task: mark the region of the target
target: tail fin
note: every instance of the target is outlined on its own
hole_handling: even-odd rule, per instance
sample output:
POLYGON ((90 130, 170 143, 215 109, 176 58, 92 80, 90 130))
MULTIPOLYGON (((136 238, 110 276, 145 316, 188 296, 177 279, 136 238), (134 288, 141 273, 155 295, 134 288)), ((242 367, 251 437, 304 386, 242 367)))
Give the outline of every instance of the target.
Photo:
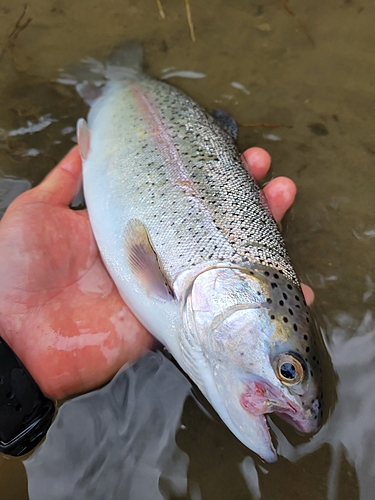
POLYGON ((107 59, 107 64, 112 67, 119 67, 131 69, 138 72, 142 70, 143 54, 143 50, 142 46, 139 42, 133 41, 127 41, 122 43, 115 48, 107 59))
POLYGON ((84 99, 87 104, 92 105, 95 100, 101 96, 103 88, 108 81, 120 80, 134 76, 142 70, 143 49, 140 43, 135 41, 126 41, 117 46, 105 60, 100 61, 91 57, 85 58, 79 63, 60 70, 60 77, 56 81, 59 83, 67 85, 74 85, 79 95, 84 99))

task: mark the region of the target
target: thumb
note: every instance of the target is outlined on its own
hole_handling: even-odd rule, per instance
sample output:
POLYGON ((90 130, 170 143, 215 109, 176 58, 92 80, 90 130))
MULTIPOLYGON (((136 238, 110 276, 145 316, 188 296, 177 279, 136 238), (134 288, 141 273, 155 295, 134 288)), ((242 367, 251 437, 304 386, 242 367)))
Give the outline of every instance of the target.
POLYGON ((33 191, 33 196, 35 200, 48 203, 54 205, 69 205, 72 201, 80 189, 82 184, 82 164, 78 146, 75 146, 59 163, 33 191))

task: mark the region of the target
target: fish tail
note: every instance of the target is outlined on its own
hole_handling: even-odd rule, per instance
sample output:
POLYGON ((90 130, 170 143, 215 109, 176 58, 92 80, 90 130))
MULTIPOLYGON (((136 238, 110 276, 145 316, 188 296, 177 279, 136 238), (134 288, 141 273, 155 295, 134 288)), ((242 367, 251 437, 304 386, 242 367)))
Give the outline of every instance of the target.
POLYGON ((141 43, 132 40, 123 42, 117 46, 115 48, 107 59, 107 66, 131 69, 138 72, 142 71, 143 59, 143 49, 141 43))
POLYGON ((128 78, 135 78, 142 69, 143 55, 142 45, 136 41, 125 41, 115 47, 108 57, 101 61, 91 57, 82 60, 79 65, 75 65, 65 68, 60 71, 60 77, 56 81, 63 84, 70 85, 74 85, 78 93, 90 107, 101 96, 106 85, 110 81, 119 81, 128 78))

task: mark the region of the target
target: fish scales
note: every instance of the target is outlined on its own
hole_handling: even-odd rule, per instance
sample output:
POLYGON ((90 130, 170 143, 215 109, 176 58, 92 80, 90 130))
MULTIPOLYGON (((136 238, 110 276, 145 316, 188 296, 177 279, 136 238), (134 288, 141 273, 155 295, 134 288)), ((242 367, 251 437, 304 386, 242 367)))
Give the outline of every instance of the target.
POLYGON ((284 274, 290 281, 299 286, 299 282, 291 264, 277 225, 265 204, 257 184, 245 170, 232 138, 218 123, 191 99, 173 87, 142 75, 135 84, 132 80, 111 84, 118 87, 103 98, 116 103, 115 108, 122 106, 127 118, 126 122, 117 120, 115 110, 112 124, 111 137, 117 136, 122 149, 122 154, 112 156, 106 166, 117 173, 119 162, 124 166, 121 183, 114 177, 120 197, 134 198, 134 202, 138 204, 137 217, 146 221, 152 244, 168 277, 172 282, 180 270, 207 261, 225 261, 239 264, 245 261, 269 266, 284 274))
MULTIPOLYGON (((123 73, 119 67, 109 67, 118 75, 107 84, 103 94, 93 105, 88 118, 88 128, 83 119, 79 122, 77 134, 83 161, 84 190, 90 220, 102 258, 122 297, 146 328, 166 346, 180 365, 199 387, 232 432, 248 447, 270 463, 277 458, 265 415, 273 412, 282 416, 304 433, 315 432, 321 424, 321 371, 318 356, 319 337, 309 314, 298 279, 293 269, 277 226, 256 183, 246 171, 232 138, 223 127, 186 95, 167 84, 130 70, 123 73)), ((97 65, 94 72, 106 70, 106 65, 97 65)))

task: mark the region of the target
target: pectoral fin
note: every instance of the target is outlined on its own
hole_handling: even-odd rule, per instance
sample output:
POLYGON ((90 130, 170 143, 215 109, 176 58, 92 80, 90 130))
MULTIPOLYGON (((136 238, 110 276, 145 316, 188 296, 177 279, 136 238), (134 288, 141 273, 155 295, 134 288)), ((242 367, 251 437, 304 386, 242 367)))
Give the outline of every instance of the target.
POLYGON ((147 295, 156 297, 165 300, 170 300, 174 298, 173 292, 167 281, 152 245, 146 228, 140 220, 133 219, 128 224, 125 231, 124 243, 129 265, 133 273, 136 277, 142 287, 146 291, 147 295))

